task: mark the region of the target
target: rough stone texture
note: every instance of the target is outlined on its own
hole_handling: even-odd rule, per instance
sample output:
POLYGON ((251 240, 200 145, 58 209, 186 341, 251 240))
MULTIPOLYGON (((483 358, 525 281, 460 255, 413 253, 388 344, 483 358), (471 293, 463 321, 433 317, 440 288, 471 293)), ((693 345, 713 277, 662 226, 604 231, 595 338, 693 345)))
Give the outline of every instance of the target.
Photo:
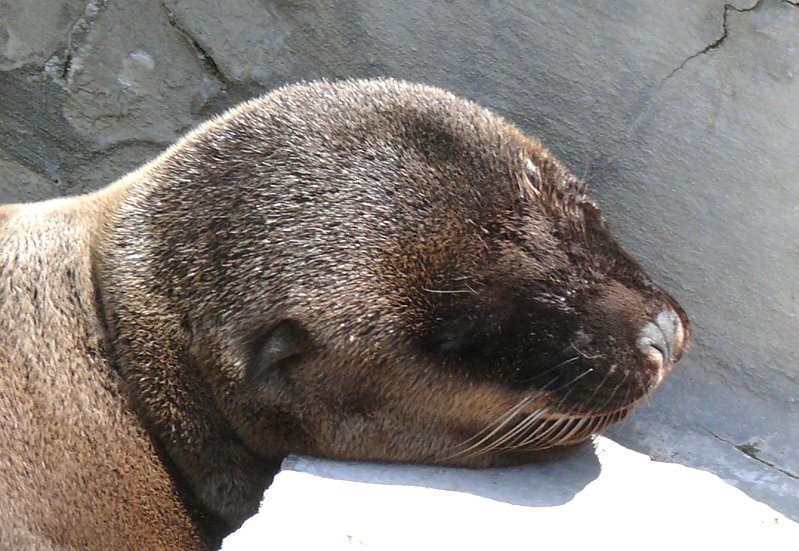
POLYGON ((0 57, 0 70, 13 69, 31 63, 42 64, 50 58, 57 50, 65 47, 69 39, 70 30, 84 9, 84 2, 80 0, 26 0, 24 4, 26 9, 19 9, 24 3, 14 0, 1 0, 0 5, 0 57))
POLYGON ((292 80, 387 75, 440 85, 495 109, 540 138, 578 174, 589 179, 617 236, 686 307, 695 324, 696 344, 686 360, 630 421, 610 433, 617 440, 653 456, 712 471, 750 495, 799 520, 799 370, 794 339, 799 332, 799 109, 799 5, 789 0, 666 0, 570 2, 373 2, 144 0, 140 2, 0 0, 0 202, 30 200, 98 188, 157 153, 188 127, 245 98, 292 80))
POLYGON ((4 202, 10 201, 17 202, 32 202, 49 198, 58 193, 58 187, 49 179, 6 157, 4 152, 0 151, 0 189, 0 195, 4 202))
POLYGON ((73 58, 68 77, 69 92, 64 107, 65 118, 91 148, 101 148, 129 141, 146 141, 166 143, 174 141, 196 122, 196 115, 208 99, 219 91, 221 85, 214 76, 204 72, 202 62, 190 44, 170 24, 162 7, 154 2, 110 2, 96 17, 89 32, 73 58))

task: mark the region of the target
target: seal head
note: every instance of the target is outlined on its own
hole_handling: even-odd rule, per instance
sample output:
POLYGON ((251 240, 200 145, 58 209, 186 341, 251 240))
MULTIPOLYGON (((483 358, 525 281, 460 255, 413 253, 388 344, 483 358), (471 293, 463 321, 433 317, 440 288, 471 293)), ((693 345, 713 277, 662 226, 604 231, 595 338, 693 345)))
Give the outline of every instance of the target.
POLYGON ((271 467, 289 452, 348 459, 408 461, 473 466, 499 465, 528 458, 538 450, 577 443, 621 418, 659 383, 687 347, 691 332, 684 312, 613 239, 599 210, 577 179, 536 141, 486 109, 435 88, 387 80, 292 85, 253 101, 199 128, 138 174, 107 223, 98 254, 100 288, 120 370, 140 411, 200 500, 234 525, 255 509, 271 467))

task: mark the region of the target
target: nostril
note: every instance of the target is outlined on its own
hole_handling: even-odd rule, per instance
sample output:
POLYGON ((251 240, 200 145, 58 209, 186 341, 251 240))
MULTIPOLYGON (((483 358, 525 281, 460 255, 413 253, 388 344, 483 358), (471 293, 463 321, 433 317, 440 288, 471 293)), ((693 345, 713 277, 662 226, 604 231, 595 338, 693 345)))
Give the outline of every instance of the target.
POLYGON ((650 343, 650 346, 654 348, 660 352, 664 359, 667 359, 669 356, 668 352, 668 348, 664 342, 654 341, 650 343))
POLYGON ((679 355, 682 338, 682 332, 681 323, 676 313, 670 309, 665 309, 658 314, 654 322, 649 322, 642 328, 637 341, 638 346, 646 353, 651 353, 651 349, 657 350, 662 356, 664 361, 675 361, 675 352, 679 355))
POLYGON ((636 342, 645 354, 651 354, 653 349, 658 351, 661 355, 664 362, 671 360, 671 344, 668 340, 663 330, 656 323, 648 322, 642 329, 636 342))

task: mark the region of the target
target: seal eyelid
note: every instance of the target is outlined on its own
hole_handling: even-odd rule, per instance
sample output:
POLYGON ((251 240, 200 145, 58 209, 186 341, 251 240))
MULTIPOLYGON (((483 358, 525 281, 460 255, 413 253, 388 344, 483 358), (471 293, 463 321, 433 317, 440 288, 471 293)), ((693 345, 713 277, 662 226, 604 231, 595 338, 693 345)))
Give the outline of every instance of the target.
POLYGON ((436 329, 424 337, 421 342, 424 350, 435 355, 452 359, 472 358, 479 356, 498 354, 508 337, 508 333, 516 326, 516 318, 510 315, 500 317, 495 315, 475 314, 464 314, 443 323, 436 329))
POLYGON ((281 321, 253 339, 251 346, 251 352, 250 363, 247 370, 247 379, 251 381, 261 381, 276 370, 287 368, 297 360, 309 349, 310 337, 307 331, 297 322, 293 320, 287 319, 281 321))

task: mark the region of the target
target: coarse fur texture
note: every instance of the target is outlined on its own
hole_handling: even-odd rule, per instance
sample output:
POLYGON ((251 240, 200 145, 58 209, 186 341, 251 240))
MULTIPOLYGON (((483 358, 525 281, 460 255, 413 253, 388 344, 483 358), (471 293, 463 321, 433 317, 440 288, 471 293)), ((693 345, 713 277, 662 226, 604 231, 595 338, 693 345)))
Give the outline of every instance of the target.
POLYGON ((189 549, 213 545, 255 511, 262 493, 287 453, 299 453, 346 459, 400 461, 483 467, 528 460, 541 450, 575 444, 621 418, 662 380, 691 340, 687 316, 613 240, 598 209, 577 180, 537 142, 486 109, 435 88, 387 79, 287 86, 202 125, 149 164, 94 195, 0 208, 0 445, 1 547, 189 549))

